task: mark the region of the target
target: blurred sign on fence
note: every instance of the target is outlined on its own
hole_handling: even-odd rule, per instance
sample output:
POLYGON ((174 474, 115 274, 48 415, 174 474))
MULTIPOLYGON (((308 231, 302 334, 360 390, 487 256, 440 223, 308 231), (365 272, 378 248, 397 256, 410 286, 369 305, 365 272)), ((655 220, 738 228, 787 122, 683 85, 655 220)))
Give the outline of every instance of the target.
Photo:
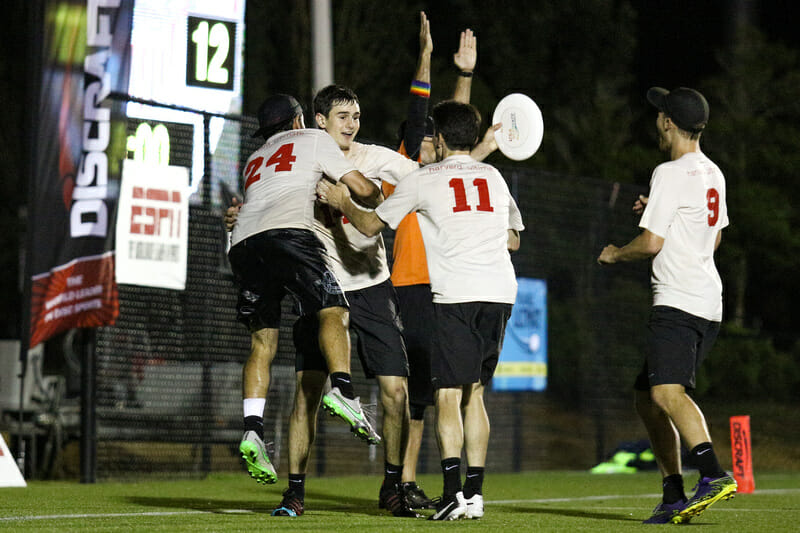
POLYGON ((544 280, 528 278, 518 278, 518 291, 511 317, 507 324, 504 344, 493 380, 493 390, 498 391, 544 391, 547 385, 547 286, 544 280))

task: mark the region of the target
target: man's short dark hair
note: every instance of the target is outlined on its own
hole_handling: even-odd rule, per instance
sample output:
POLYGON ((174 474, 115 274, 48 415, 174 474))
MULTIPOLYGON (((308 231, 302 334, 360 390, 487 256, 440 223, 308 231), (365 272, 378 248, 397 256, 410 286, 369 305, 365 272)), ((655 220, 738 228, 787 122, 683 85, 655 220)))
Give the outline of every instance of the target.
POLYGON ((267 98, 261 105, 258 110, 258 114, 259 128, 251 137, 260 137, 267 139, 278 132, 292 129, 295 117, 303 114, 303 108, 293 96, 285 94, 276 94, 267 98))
POLYGON ((477 142, 481 120, 480 113, 473 105, 448 100, 439 103, 431 110, 436 134, 441 134, 448 148, 452 150, 471 150, 477 142))
POLYGON ((314 114, 319 113, 327 117, 331 110, 336 105, 346 105, 352 103, 359 104, 359 99, 353 90, 345 86, 339 85, 329 85, 320 90, 313 99, 313 106, 314 114))

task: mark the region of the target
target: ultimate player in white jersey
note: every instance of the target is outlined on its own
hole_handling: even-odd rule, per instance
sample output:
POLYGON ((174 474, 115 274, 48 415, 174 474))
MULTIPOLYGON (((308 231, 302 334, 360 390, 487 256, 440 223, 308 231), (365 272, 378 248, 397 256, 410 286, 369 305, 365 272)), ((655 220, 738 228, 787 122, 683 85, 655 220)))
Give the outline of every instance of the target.
POLYGON ((443 495, 432 520, 447 520, 483 514, 482 489, 466 502, 461 489, 461 452, 465 448, 469 466, 484 468, 489 436, 489 423, 483 400, 483 389, 495 371, 507 322, 516 296, 517 283, 508 250, 519 248, 519 232, 524 228, 519 211, 501 175, 491 166, 474 160, 469 155, 478 138, 480 116, 473 106, 447 100, 434 107, 432 114, 436 129, 434 140, 439 163, 423 167, 400 182, 392 195, 373 211, 366 211, 353 204, 347 189, 324 181, 317 187, 321 200, 342 211, 354 226, 367 235, 375 235, 387 225, 395 228, 409 212, 417 211, 425 246, 435 310, 431 373, 436 392, 437 426, 444 481, 443 495))
POLYGON ((318 344, 346 405, 355 411, 362 422, 346 418, 356 433, 367 439, 374 432, 367 422, 350 382, 350 343, 347 330, 349 317, 348 304, 336 277, 327 266, 324 248, 313 231, 313 208, 316 184, 323 176, 351 187, 366 202, 377 203, 380 191, 349 163, 329 136, 317 130, 304 129, 303 109, 292 96, 279 94, 268 98, 259 109, 259 129, 254 136, 263 136, 267 141, 247 159, 244 172, 245 200, 239 212, 238 224, 233 229, 229 258, 239 293, 236 317, 251 331, 251 352, 243 371, 243 387, 245 430, 240 449, 251 475, 262 483, 274 483, 277 477, 263 445, 263 414, 270 377, 270 367, 276 353, 281 315, 281 301, 287 292, 292 294, 303 313, 313 314, 320 322, 318 344))
MULTIPOLYGON (((400 491, 403 455, 405 450, 409 423, 407 382, 408 364, 402 334, 395 291, 391 284, 383 238, 379 235, 367 237, 355 229, 341 213, 323 205, 317 205, 315 232, 325 245, 332 269, 339 280, 350 304, 350 328, 358 337, 357 350, 365 375, 377 378, 383 415, 384 480, 379 493, 379 507, 388 509, 394 516, 417 517, 417 513, 409 509, 400 491)), ((346 86, 332 85, 319 90, 314 99, 315 119, 319 128, 331 136, 350 163, 377 186, 384 182, 395 184, 404 176, 417 169, 418 164, 385 147, 355 142, 360 126, 360 105, 356 94, 346 86)), ((298 353, 296 368, 299 386, 290 425, 291 448, 298 452, 290 457, 290 486, 303 493, 302 480, 313 440, 314 422, 327 371, 317 345, 303 341, 314 337, 317 326, 314 316, 305 316, 295 326, 295 336, 298 353)), ((322 400, 327 409, 326 398, 338 394, 333 388, 322 400)))
POLYGON ((708 120, 708 103, 701 93, 689 88, 679 88, 671 91, 656 87, 648 91, 647 98, 659 111, 656 123, 660 148, 670 154, 670 161, 657 166, 651 178, 649 199, 641 196, 633 211, 643 213, 639 225, 643 232, 622 248, 610 244, 602 250, 597 262, 605 264, 652 258, 653 307, 649 323, 648 350, 644 368, 635 382, 637 411, 645 424, 663 479, 663 499, 645 523, 685 523, 715 502, 733 497, 737 489, 736 481, 720 467, 703 414, 685 390, 694 390, 696 372, 716 340, 722 316, 722 284, 714 262, 714 253, 721 241, 721 232, 729 223, 726 202, 726 183, 720 170, 700 149, 699 140, 708 120), (693 497, 687 500, 684 492, 680 451, 681 438, 690 450, 691 461, 699 468, 700 478, 693 497))

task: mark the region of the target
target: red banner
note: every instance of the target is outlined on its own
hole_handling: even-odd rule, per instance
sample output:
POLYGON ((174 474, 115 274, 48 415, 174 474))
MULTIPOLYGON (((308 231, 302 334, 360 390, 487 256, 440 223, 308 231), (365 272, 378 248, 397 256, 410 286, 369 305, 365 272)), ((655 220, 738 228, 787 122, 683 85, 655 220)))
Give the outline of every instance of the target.
POLYGON ((117 286, 114 282, 114 262, 112 253, 106 253, 100 256, 80 258, 54 269, 49 274, 33 279, 31 306, 31 314, 37 321, 32 324, 31 347, 68 328, 90 328, 114 323, 119 312, 117 286))
POLYGON ((114 280, 113 221, 115 202, 108 182, 118 178, 118 165, 109 159, 112 124, 111 102, 106 97, 113 91, 126 92, 130 68, 130 42, 133 0, 46 0, 43 19, 42 78, 39 106, 40 123, 36 136, 36 158, 34 162, 33 197, 29 218, 33 245, 27 255, 32 274, 30 337, 31 347, 62 331, 78 327, 93 327, 114 323, 119 311, 116 285, 114 280))

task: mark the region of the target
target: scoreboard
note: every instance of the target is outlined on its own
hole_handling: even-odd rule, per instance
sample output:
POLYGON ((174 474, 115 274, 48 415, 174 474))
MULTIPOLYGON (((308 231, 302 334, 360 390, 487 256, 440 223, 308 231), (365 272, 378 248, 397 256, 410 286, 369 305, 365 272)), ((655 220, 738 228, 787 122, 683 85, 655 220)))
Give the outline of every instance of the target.
MULTIPOLYGON (((218 114, 240 114, 242 105, 242 80, 245 0, 134 0, 128 93, 136 98, 218 114)), ((197 192, 205 172, 204 159, 203 116, 196 113, 129 102, 125 114, 130 119, 126 143, 129 158, 150 163, 190 166, 190 192, 197 192), (176 153, 175 147, 184 147, 176 153)), ((213 116, 209 126, 212 155, 225 135, 231 139, 224 141, 226 146, 238 146, 239 123, 213 116)), ((237 149, 213 155, 215 163, 220 159, 224 160, 216 167, 232 169, 233 176, 218 176, 223 180, 236 184, 238 177, 236 170, 237 149)))

